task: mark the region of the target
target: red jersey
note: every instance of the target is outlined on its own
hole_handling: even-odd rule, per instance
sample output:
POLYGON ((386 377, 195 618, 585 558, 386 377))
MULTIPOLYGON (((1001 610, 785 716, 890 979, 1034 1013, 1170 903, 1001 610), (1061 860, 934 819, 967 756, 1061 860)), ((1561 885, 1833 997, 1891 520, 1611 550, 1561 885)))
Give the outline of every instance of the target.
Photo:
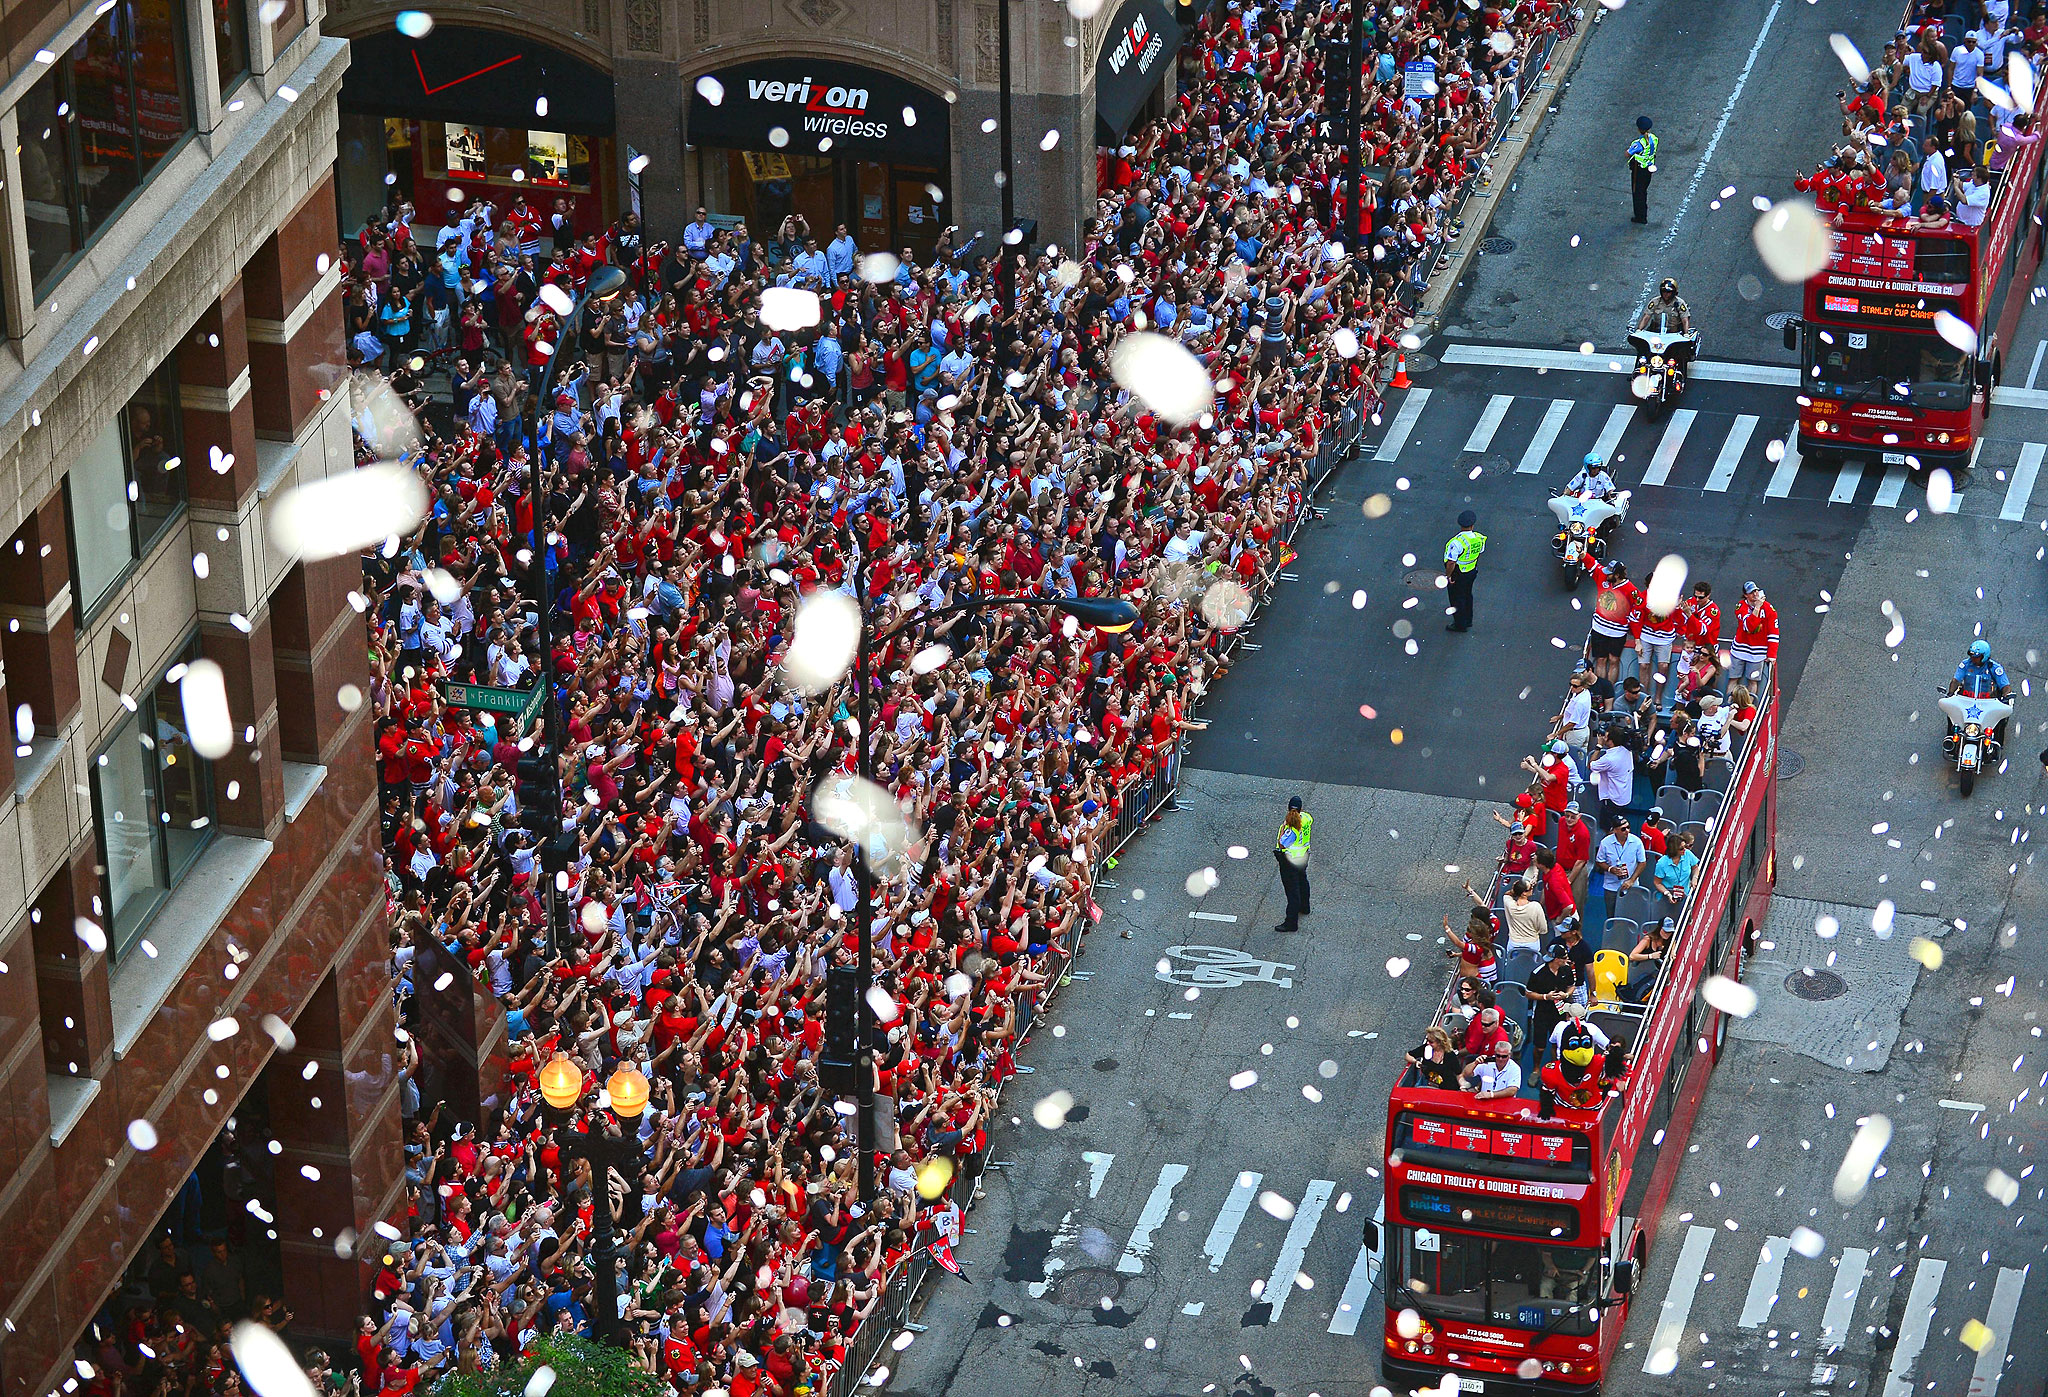
POLYGON ((1632 641, 1640 637, 1644 609, 1642 591, 1631 581, 1612 582, 1604 564, 1595 563, 1589 571, 1597 589, 1593 611, 1592 626, 1595 633, 1609 637, 1626 637, 1632 641))
POLYGON ((1763 651, 1767 660, 1777 660, 1779 640, 1778 618, 1774 608, 1767 601, 1755 602, 1746 599, 1738 608, 1735 644, 1739 647, 1763 651))

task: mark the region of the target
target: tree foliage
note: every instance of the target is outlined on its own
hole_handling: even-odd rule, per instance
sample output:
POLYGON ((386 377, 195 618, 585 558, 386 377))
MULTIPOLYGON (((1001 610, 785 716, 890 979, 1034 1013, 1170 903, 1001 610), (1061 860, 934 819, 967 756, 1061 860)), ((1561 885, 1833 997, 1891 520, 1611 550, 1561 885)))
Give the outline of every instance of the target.
POLYGON ((543 1366, 552 1370, 553 1382, 545 1388, 546 1397, 667 1397, 667 1385, 660 1377, 637 1368, 629 1353, 573 1334, 549 1334, 534 1341, 531 1351, 513 1364, 488 1374, 453 1373, 436 1386, 436 1397, 526 1397, 536 1374, 543 1366))

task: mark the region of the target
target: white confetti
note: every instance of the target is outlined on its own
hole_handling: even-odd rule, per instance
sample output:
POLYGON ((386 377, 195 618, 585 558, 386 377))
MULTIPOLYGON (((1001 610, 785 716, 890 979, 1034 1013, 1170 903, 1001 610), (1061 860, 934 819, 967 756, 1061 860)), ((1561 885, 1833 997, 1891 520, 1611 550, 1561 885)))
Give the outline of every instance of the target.
POLYGON ((425 516, 428 503, 427 490, 419 475, 403 465, 386 461, 293 487, 279 496, 271 507, 270 523, 281 548, 304 559, 318 560, 360 553, 392 537, 409 535, 425 516))
POLYGON ((1789 200, 1769 207, 1754 225, 1753 239, 1761 258, 1774 277, 1787 284, 1801 284, 1825 267, 1832 252, 1832 236, 1825 222, 1819 218, 1812 205, 1800 200, 1789 200))
POLYGON ((251 1388, 261 1397, 313 1397, 313 1390, 305 1372, 277 1333, 265 1324, 245 1320, 235 1324, 230 1335, 230 1351, 251 1388))
POLYGON ((1688 566, 1683 558, 1675 554, 1668 554, 1659 560, 1653 571, 1645 601, 1651 614, 1660 618, 1670 615, 1677 607, 1688 576, 1688 566))
POLYGON ((1891 1138, 1893 1125, 1883 1114, 1873 1114, 1867 1117, 1852 1141, 1834 1178, 1832 1188, 1834 1199, 1846 1207, 1859 1202, 1866 1193, 1872 1173, 1891 1138))
MULTIPOLYGON (((725 89, 719 79, 714 76, 707 74, 698 78, 695 87, 696 93, 713 106, 721 105, 725 96, 725 89)), ((537 1397, 537 1395, 529 1392, 528 1397, 537 1397)))
POLYGON ((1215 388, 1200 360, 1176 341, 1152 332, 1133 332, 1122 337, 1111 352, 1111 372, 1116 382, 1177 428, 1194 423, 1214 402, 1215 388))
POLYGON ((209 760, 221 760, 232 750, 234 739, 233 721, 229 712, 224 672, 219 664, 209 659, 202 658, 190 662, 179 682, 180 698, 189 739, 194 750, 209 760))
POLYGON ((793 638, 781 662, 784 679, 793 687, 805 693, 820 693, 838 681, 852 664, 863 620, 856 602, 841 591, 820 589, 802 604, 795 618, 793 638))
POLYGON ((1756 1010, 1758 999, 1756 992, 1748 986, 1718 975, 1705 978, 1700 987, 1700 997, 1714 1008, 1739 1018, 1748 1018, 1756 1010))
POLYGON ((1829 35, 1829 44, 1855 83, 1861 84, 1869 81, 1871 74, 1869 66, 1854 43, 1846 34, 1836 32, 1829 35))
POLYGON ((1062 1127, 1075 1103, 1073 1096, 1065 1090, 1057 1090, 1034 1104, 1032 1111, 1034 1121, 1043 1128, 1053 1130, 1062 1127))
POLYGON ((822 306, 817 293, 799 288, 777 286, 764 289, 760 295, 759 308, 761 322, 773 330, 798 331, 818 325, 822 318, 822 306))

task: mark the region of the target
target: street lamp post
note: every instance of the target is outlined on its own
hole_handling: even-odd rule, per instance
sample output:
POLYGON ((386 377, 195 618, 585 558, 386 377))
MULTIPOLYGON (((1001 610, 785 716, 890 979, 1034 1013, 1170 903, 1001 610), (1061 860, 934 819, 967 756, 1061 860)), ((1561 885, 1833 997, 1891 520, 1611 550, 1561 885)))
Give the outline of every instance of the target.
MULTIPOLYGON (((563 353, 577 332, 584 310, 592 301, 607 302, 625 288, 628 279, 622 269, 607 264, 590 272, 585 289, 564 317, 536 393, 528 398, 525 429, 533 450, 528 467, 532 509, 530 552, 537 615, 538 681, 543 687, 542 709, 545 756, 558 766, 564 745, 564 728, 553 687, 553 603, 544 547, 549 529, 545 518, 548 492, 545 486, 540 431, 541 401, 550 397, 563 362, 563 353)), ((550 950, 560 951, 559 896, 544 854, 538 861, 550 950)), ((542 849, 557 848, 563 834, 561 802, 558 797, 546 823, 542 849)))
POLYGON ((596 1339, 616 1347, 626 1347, 625 1329, 619 1316, 618 1249, 610 1205, 609 1172, 616 1167, 633 1187, 632 1172, 641 1155, 637 1136, 627 1134, 646 1106, 649 1088, 646 1078, 632 1067, 621 1066, 606 1083, 610 1120, 601 1112, 593 1116, 589 1132, 572 1129, 572 1113, 583 1087, 583 1074, 573 1061, 558 1053, 540 1072, 541 1088, 559 1157, 558 1167, 566 1184, 568 1161, 578 1158, 588 1161, 592 1171, 593 1251, 592 1326, 596 1339))
MULTIPOLYGON (((852 1049, 852 1082, 857 1103, 858 1187, 862 1201, 872 1200, 875 1191, 874 1160, 876 1145, 872 1025, 867 1000, 873 982, 872 913, 873 874, 868 861, 871 844, 864 837, 855 862, 857 962, 850 986, 844 976, 828 979, 828 994, 853 994, 852 1019, 856 1034, 852 1049)), ((888 640, 912 626, 999 607, 1060 611, 1097 630, 1120 634, 1139 620, 1138 609, 1126 599, 1097 597, 1044 597, 1021 595, 982 598, 906 617, 879 637, 888 640)), ((856 599, 862 620, 854 657, 856 748, 856 771, 862 782, 872 782, 872 750, 869 739, 869 644, 865 568, 854 565, 856 599)), ((843 1005, 835 1016, 828 1004, 828 1017, 844 1017, 848 1012, 843 1005)))
MULTIPOLYGON (((1005 312, 1015 314, 1015 275, 1009 236, 1015 225, 1012 126, 1012 49, 1010 0, 997 0, 999 19, 999 148, 1000 163, 999 196, 1001 225, 997 241, 999 299, 1005 312)), ((997 317, 997 352, 1001 354, 1001 317, 997 317)))

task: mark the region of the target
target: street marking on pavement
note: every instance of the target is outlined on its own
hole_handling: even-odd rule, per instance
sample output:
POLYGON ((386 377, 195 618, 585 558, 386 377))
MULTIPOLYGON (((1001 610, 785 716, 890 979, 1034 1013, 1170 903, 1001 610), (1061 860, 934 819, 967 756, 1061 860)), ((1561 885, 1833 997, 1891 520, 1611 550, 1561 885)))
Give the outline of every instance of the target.
POLYGON ((1670 1285, 1660 1311, 1659 1319, 1642 1370, 1647 1373, 1667 1373, 1673 1371, 1658 1360, 1667 1349, 1674 1355, 1684 1336, 1691 1306, 1701 1280, 1710 1245, 1715 1235, 1715 1229, 1695 1224, 1690 1227, 1681 1249, 1670 1285))
POLYGON ((1897 507, 1909 477, 1908 468, 1903 465, 1895 464, 1888 467, 1873 502, 1876 507, 1893 508, 1897 507))
MULTIPOLYGON (((2038 442, 2027 442, 2023 446, 2018 460, 2013 470, 2001 512, 2001 519, 2011 521, 2022 520, 2036 484, 2044 453, 2048 453, 2048 446, 2038 442)), ((2048 340, 2043 340, 2044 347, 2048 347, 2048 340)))
POLYGON ((2018 1269, 2001 1268, 1985 1323, 1993 1332, 1993 1337, 1978 1353, 1971 1380, 1970 1397, 1995 1397, 2004 1368, 2008 1345, 2015 1322, 2021 1295, 2030 1267, 2018 1269))
POLYGON ((1163 953, 1167 958, 1187 963, 1155 971, 1155 978, 1184 987, 1223 988, 1258 982, 1269 983, 1281 988, 1292 988, 1292 979, 1277 972, 1297 969, 1296 965, 1258 959, 1237 948, 1195 944, 1168 946, 1163 953))
POLYGON ((1263 1294, 1263 1299, 1271 1304, 1270 1322, 1276 1323, 1280 1320, 1288 1297, 1296 1288, 1296 1277, 1300 1272, 1307 1249, 1336 1185, 1334 1181, 1317 1179, 1310 1182, 1306 1192, 1293 1217, 1263 1294))
POLYGON ((1633 405, 1624 404, 1613 407, 1592 451, 1605 462, 1611 462, 1616 448, 1626 429, 1632 420, 1636 410, 1633 405))
POLYGON ((1189 1174, 1188 1166, 1170 1163, 1162 1166, 1154 1187, 1127 1242, 1126 1247, 1115 1268, 1117 1272, 1125 1274, 1141 1274, 1144 1268, 1144 1258, 1151 1253, 1153 1235, 1166 1219, 1171 1208, 1173 1189, 1189 1174))
MULTIPOLYGON (((1840 1260, 1830 1298, 1823 1313, 1816 1352, 1823 1357, 1837 1353, 1847 1341, 1859 1292, 1867 1272, 1870 1253, 1862 1248, 1845 1248, 1840 1260)), ((1819 1371, 1823 1364, 1817 1362, 1814 1380, 1816 1384, 1823 1383, 1819 1371)))
POLYGON ((1759 1260, 1751 1279, 1743 1310, 1738 1320, 1739 1328, 1759 1328, 1768 1318, 1777 1299, 1786 1255, 1790 1248, 1789 1238, 1775 1235, 1768 1237, 1761 1250, 1759 1260))
MULTIPOLYGON (((1449 344, 1441 357, 1442 364, 1514 368, 1536 368, 1554 371, 1634 375, 1635 350, 1588 354, 1565 350, 1536 349, 1466 343, 1449 344)), ((1772 386, 1798 387, 1800 372, 1793 367, 1723 361, 1695 360, 1690 375, 1695 380, 1733 382, 1772 386)), ((2038 395, 2048 407, 2048 390, 2038 395)), ((2001 388, 2000 393, 2020 391, 2001 388)))
MULTIPOLYGON (((1327 1329, 1329 1333, 1349 1336, 1356 1333, 1368 1299, 1378 1281, 1378 1252, 1376 1247, 1361 1245, 1335 1312, 1327 1329)), ((1375 1224, 1384 1224, 1384 1197, 1376 1208, 1375 1224)))
POLYGON ((1225 923, 1237 923, 1238 917, 1234 914, 1222 914, 1196 910, 1188 914, 1189 919, 1225 923))
POLYGON ((2025 388, 2014 388, 2001 386, 1993 391, 1992 402, 1997 405, 2039 409, 2048 407, 2048 390, 2025 388))
POLYGON ((1485 452, 1514 400, 1513 395, 1499 394, 1492 397, 1469 436, 1463 448, 1465 452, 1485 452))
POLYGON ((1796 423, 1793 429, 1784 440, 1784 452, 1765 491, 1766 498, 1783 498, 1789 495, 1798 473, 1802 458, 1799 446, 1799 436, 1796 423))
POLYGON ((1081 1157, 1090 1167, 1090 1176, 1088 1194, 1091 1199, 1097 1197, 1116 1156, 1112 1153, 1092 1151, 1083 1151, 1081 1157))
POLYGON ((1192 1012, 1173 1012, 1168 1015, 1169 1019, 1184 1020, 1192 1020, 1194 1016, 1192 1012))
POLYGON ((1910 1397, 1915 1389, 1913 1369, 1925 1345, 1933 1316, 1935 1304, 1947 1262, 1930 1257, 1922 1257, 1916 1266, 1889 1371, 1882 1392, 1884 1397, 1910 1397))
POLYGON ((2025 384, 2026 389, 2033 389, 2043 361, 2044 352, 2048 352, 2048 339, 2044 339, 2038 346, 2025 384))
POLYGON ((1563 427, 1573 405, 1572 399, 1554 399, 1548 409, 1516 468, 1518 474, 1540 474, 1550 450, 1563 427))
POLYGON ((1232 1188, 1203 1245, 1212 1274, 1220 1270, 1263 1178, 1261 1173, 1246 1171, 1235 1177, 1232 1188))
POLYGON ((1026 1293, 1034 1298, 1042 1297, 1050 1287, 1054 1277, 1067 1266, 1065 1260, 1060 1253, 1064 1245, 1075 1237, 1079 1230, 1074 1221, 1074 1211, 1070 1209, 1064 1214, 1049 1243, 1041 1280, 1026 1283, 1026 1293))
POLYGON ((1189 1316, 1200 1316, 1205 1308, 1205 1302, 1196 1301, 1183 1304, 1182 1313, 1189 1316))
POLYGON ((1643 484, 1647 486, 1661 486, 1665 484, 1688 432, 1697 416, 1697 411, 1690 409, 1681 409, 1674 411, 1643 478, 1643 484))
POLYGON ((1395 461, 1404 448, 1423 409, 1429 399, 1431 390, 1424 388, 1410 389, 1373 458, 1378 461, 1395 461))
POLYGON ((1756 415, 1740 414, 1736 418, 1724 443, 1705 487, 1708 492, 1726 492, 1734 476, 1738 464, 1759 420, 1756 415))
POLYGON ((1853 502, 1863 476, 1863 464, 1858 458, 1848 457, 1843 460, 1838 471, 1837 479, 1829 497, 1830 503, 1848 504, 1853 502))
POLYGON ((1986 1105, 1982 1103, 1951 1099, 1942 1099, 1937 1102, 1939 1107, 1947 1109, 1977 1113, 1987 1109, 1986 1105))

